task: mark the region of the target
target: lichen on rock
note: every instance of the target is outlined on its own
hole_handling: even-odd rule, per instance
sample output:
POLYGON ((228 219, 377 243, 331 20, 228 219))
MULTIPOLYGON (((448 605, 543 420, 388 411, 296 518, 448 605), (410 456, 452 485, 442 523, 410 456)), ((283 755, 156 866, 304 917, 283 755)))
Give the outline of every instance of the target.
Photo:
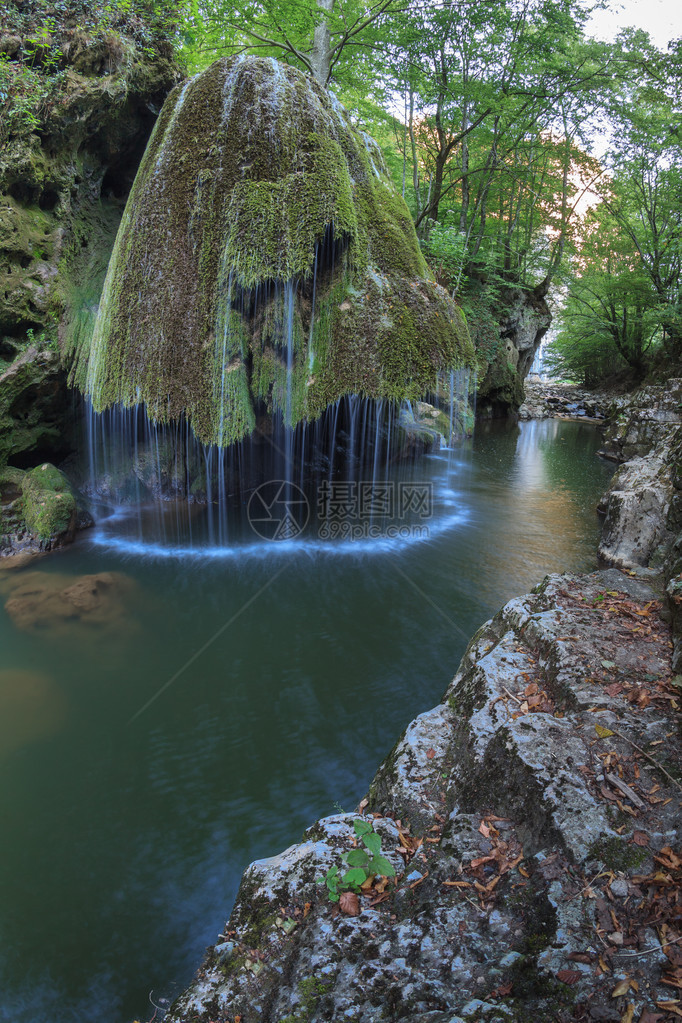
POLYGON ((267 58, 222 59, 174 91, 161 112, 130 195, 107 276, 91 343, 79 337, 71 378, 99 412, 114 405, 144 405, 150 418, 163 423, 185 417, 200 441, 225 447, 252 432, 257 411, 280 415, 287 426, 315 418, 330 404, 346 393, 394 400, 417 399, 433 390, 440 373, 474 363, 474 353, 464 321, 445 290, 430 279, 406 205, 395 192, 376 148, 352 124, 340 105, 303 74, 267 58))

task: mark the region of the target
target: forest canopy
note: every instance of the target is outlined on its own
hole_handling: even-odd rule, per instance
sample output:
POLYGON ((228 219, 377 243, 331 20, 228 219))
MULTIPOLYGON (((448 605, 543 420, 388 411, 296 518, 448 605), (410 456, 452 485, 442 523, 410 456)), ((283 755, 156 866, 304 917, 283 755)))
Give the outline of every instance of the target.
POLYGON ((589 37, 589 0, 375 0, 163 0, 110 0, 87 4, 64 0, 8 4, 0 19, 6 31, 23 18, 35 22, 35 46, 18 61, 0 52, 0 133, 38 131, 58 95, 62 76, 60 27, 70 16, 104 38, 122 31, 135 34, 140 46, 161 54, 169 44, 190 75, 223 56, 249 54, 271 57, 304 70, 348 107, 357 125, 378 140, 390 170, 411 211, 424 252, 434 271, 464 310, 480 353, 490 360, 500 344, 499 317, 511 290, 527 292, 530 302, 550 301, 558 329, 550 354, 556 371, 569 378, 593 385, 623 369, 641 379, 656 361, 682 362, 682 164, 681 157, 682 39, 671 40, 665 51, 656 47, 645 32, 624 28, 612 44, 589 37))
POLYGON ((350 0, 262 0, 246 3, 223 0, 192 0, 183 17, 183 44, 189 68, 199 68, 222 54, 257 53, 299 66, 340 97, 360 125, 379 141, 390 169, 411 210, 424 250, 434 270, 465 310, 479 349, 492 353, 499 342, 500 307, 511 288, 522 288, 538 299, 549 297, 559 329, 550 351, 555 370, 574 380, 594 385, 620 369, 643 378, 656 352, 678 362, 682 357, 682 313, 680 287, 682 248, 682 176, 681 145, 682 40, 673 40, 663 52, 641 31, 624 28, 612 44, 596 41, 587 32, 590 5, 579 1, 516 0, 503 4, 465 0, 380 0, 373 4, 350 0))

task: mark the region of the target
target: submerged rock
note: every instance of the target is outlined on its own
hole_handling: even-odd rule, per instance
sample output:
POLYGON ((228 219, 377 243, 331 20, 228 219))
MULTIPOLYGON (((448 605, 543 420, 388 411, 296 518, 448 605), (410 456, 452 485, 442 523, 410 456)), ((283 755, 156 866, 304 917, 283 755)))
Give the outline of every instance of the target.
POLYGON ((29 571, 9 575, 2 579, 2 588, 9 596, 5 603, 5 610, 15 626, 23 630, 48 630, 52 632, 66 632, 76 625, 84 625, 101 629, 117 629, 130 626, 128 604, 130 595, 135 589, 134 581, 122 573, 105 572, 77 577, 71 577, 38 571, 29 571))
POLYGON ((44 673, 14 668, 2 668, 0 672, 0 759, 35 740, 58 731, 63 719, 66 701, 53 679, 44 673))
POLYGON ((91 343, 81 336, 71 377, 99 412, 114 405, 144 405, 150 418, 160 423, 186 418, 199 441, 224 447, 254 432, 258 413, 280 416, 287 427, 316 417, 331 403, 347 393, 394 400, 420 397, 439 388, 452 369, 475 363, 466 323, 445 290, 433 282, 423 259, 407 207, 392 186, 379 149, 368 137, 353 128, 342 107, 302 73, 269 59, 223 59, 172 93, 156 125, 128 202, 111 261, 91 343))

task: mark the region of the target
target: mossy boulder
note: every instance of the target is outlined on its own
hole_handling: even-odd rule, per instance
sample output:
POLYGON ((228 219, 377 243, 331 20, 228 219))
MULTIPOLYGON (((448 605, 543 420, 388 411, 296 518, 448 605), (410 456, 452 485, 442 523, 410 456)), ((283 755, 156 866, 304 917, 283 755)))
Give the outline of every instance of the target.
POLYGON ((72 538, 75 531, 77 510, 76 501, 66 477, 55 467, 47 462, 26 473, 22 483, 24 510, 24 516, 28 529, 42 541, 59 541, 66 538, 72 538))
POLYGON ((543 338, 552 323, 552 314, 544 297, 534 292, 516 287, 503 288, 495 298, 488 292, 482 282, 474 280, 469 285, 471 292, 466 297, 468 323, 479 355, 477 413, 480 418, 497 418, 516 413, 524 400, 524 383, 543 338))
POLYGON ((394 190, 376 144, 352 126, 346 112, 308 76, 267 58, 222 59, 172 93, 161 113, 141 165, 119 231, 91 341, 84 331, 75 347, 71 379, 100 411, 115 405, 145 405, 149 418, 161 423, 186 417, 201 442, 226 446, 253 432, 258 414, 279 414, 289 426, 313 418, 346 393, 401 401, 437 390, 440 375, 475 362, 466 324, 446 292, 432 280, 422 256, 407 207, 394 190))
POLYGON ((92 524, 92 519, 80 505, 65 475, 52 464, 45 463, 27 471, 10 467, 0 468, 0 556, 14 555, 19 553, 48 551, 72 541, 77 529, 92 524))

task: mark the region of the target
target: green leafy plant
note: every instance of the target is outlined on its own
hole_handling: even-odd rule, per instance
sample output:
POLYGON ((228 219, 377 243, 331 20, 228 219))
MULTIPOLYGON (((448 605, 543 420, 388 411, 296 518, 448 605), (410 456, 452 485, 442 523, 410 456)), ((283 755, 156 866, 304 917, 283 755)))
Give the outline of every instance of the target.
POLYGON ((326 883, 330 902, 338 902, 342 893, 348 891, 359 893, 363 884, 370 878, 379 874, 385 877, 395 876, 396 872, 391 863, 381 852, 381 837, 374 830, 371 822, 357 818, 354 822, 355 837, 360 844, 342 855, 341 859, 348 869, 343 872, 337 864, 331 867, 324 878, 319 878, 319 883, 326 883))

